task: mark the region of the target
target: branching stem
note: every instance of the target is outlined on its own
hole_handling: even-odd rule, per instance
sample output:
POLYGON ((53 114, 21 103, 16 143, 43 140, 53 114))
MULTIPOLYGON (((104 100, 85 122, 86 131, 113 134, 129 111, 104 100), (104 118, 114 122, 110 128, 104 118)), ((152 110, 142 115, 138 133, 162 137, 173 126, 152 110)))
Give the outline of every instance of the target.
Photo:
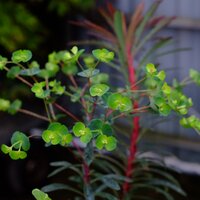
POLYGON ((49 122, 50 120, 46 117, 41 115, 25 109, 19 109, 18 111, 20 112, 31 116, 42 120, 47 121, 49 122))

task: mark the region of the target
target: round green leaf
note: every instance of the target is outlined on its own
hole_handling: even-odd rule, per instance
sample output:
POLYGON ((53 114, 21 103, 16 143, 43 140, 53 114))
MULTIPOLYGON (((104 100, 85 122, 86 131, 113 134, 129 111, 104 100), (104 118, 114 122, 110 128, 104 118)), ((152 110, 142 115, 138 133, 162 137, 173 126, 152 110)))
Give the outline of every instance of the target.
POLYGON ((49 86, 52 87, 51 91, 56 94, 58 95, 62 95, 65 91, 65 87, 63 86, 61 86, 61 82, 55 80, 50 82, 49 81, 49 86))
POLYGON ((109 75, 105 73, 100 73, 98 74, 94 77, 91 78, 91 82, 94 84, 103 83, 107 83, 109 79, 109 75))
POLYGON ((81 122, 77 122, 73 127, 73 131, 74 135, 78 137, 82 136, 86 134, 86 130, 84 129, 86 129, 84 124, 81 122))
POLYGON ((10 101, 5 99, 0 98, 0 111, 7 111, 9 109, 10 105, 10 101))
POLYGON ((103 124, 102 120, 98 119, 94 119, 90 122, 89 127, 91 130, 95 130, 102 129, 103 124))
POLYGON ((8 154, 11 150, 12 152, 12 147, 10 147, 4 144, 2 144, 1 146, 1 150, 4 154, 8 154))
POLYGON ((61 67, 63 73, 67 75, 75 75, 78 71, 78 69, 75 63, 74 64, 72 63, 67 63, 63 65, 62 68, 61 67))
POLYGON ((169 115, 171 111, 171 107, 168 105, 164 103, 165 104, 160 105, 159 109, 159 113, 164 116, 168 116, 169 115))
POLYGON ((95 66, 95 61, 94 57, 90 56, 86 57, 83 59, 83 60, 87 68, 94 68, 95 66))
POLYGON ((53 63, 47 62, 45 65, 46 70, 50 72, 53 76, 59 71, 59 66, 58 65, 53 63))
POLYGON ((54 122, 50 124, 48 128, 48 130, 50 130, 60 135, 64 135, 69 133, 68 128, 64 125, 60 124, 62 123, 56 122, 54 122))
POLYGON ((13 101, 8 110, 8 113, 13 115, 17 113, 17 111, 21 108, 22 102, 21 101, 17 99, 16 101, 15 99, 14 103, 13 101))
POLYGON ((108 107, 114 110, 118 110, 122 112, 130 111, 132 108, 132 103, 131 99, 127 97, 117 93, 113 94, 111 94, 108 98, 108 107))
POLYGON ((121 101, 119 106, 119 110, 122 112, 130 111, 132 108, 132 103, 131 99, 125 96, 121 99, 121 101))
POLYGON ((45 130, 42 134, 42 139, 47 143, 51 143, 52 145, 56 145, 60 143, 61 139, 61 138, 56 132, 49 130, 45 130))
POLYGON ((157 77, 162 81, 164 81, 166 76, 165 72, 163 70, 161 71, 157 74, 157 77))
POLYGON ((71 134, 69 134, 68 128, 64 125, 58 122, 52 122, 48 127, 48 129, 43 132, 42 135, 43 140, 47 143, 51 143, 52 145, 56 145, 60 143, 62 145, 63 145, 67 144, 71 142, 73 138, 71 134))
POLYGON ((200 74, 197 70, 191 69, 190 68, 189 75, 190 77, 194 82, 195 83, 198 85, 200 85, 200 74))
POLYGON ((112 150, 116 149, 117 145, 117 141, 115 137, 111 136, 110 136, 108 137, 107 138, 107 143, 105 145, 106 150, 109 151, 114 151, 112 150))
POLYGON ((29 50, 18 50, 14 52, 13 51, 11 59, 12 61, 17 63, 20 62, 25 62, 29 61, 32 57, 32 52, 29 50))
POLYGON ((7 62, 7 58, 3 57, 0 55, 0 70, 3 70, 7 62))
POLYGON ((11 144, 12 144, 14 148, 18 149, 21 148, 25 151, 28 151, 30 147, 30 143, 29 139, 24 133, 18 131, 14 132, 14 133, 11 138, 11 144))
POLYGON ((96 84, 92 86, 91 85, 89 92, 90 90, 90 95, 93 96, 101 96, 105 94, 109 89, 109 88, 110 87, 105 84, 96 84))
POLYGON ((104 48, 102 49, 97 49, 92 51, 93 56, 99 60, 99 61, 107 63, 113 60, 114 58, 114 52, 108 51, 108 50, 104 48))
POLYGON ((78 47, 77 46, 73 46, 71 50, 71 51, 73 54, 77 54, 78 52, 78 47))
POLYGON ((73 136, 72 135, 68 133, 69 134, 64 134, 66 135, 61 136, 61 139, 60 144, 63 146, 72 142, 73 138, 73 136))
POLYGON ((187 118, 183 118, 179 121, 182 126, 186 128, 190 128, 191 126, 188 121, 187 118))
POLYGON ((85 128, 85 134, 80 137, 80 141, 87 144, 87 143, 91 141, 92 137, 92 134, 89 128, 85 128))
POLYGON ((162 91, 167 95, 169 95, 171 92, 171 87, 165 82, 163 86, 162 87, 162 91))
POLYGON ((155 65, 151 63, 148 63, 146 66, 146 72, 151 75, 152 75, 156 74, 157 70, 155 67, 155 65))
POLYGON ((100 150, 104 147, 105 144, 107 144, 107 136, 105 135, 99 135, 96 140, 96 144, 95 142, 97 148, 100 150))
POLYGON ((112 127, 108 124, 104 124, 102 127, 102 132, 104 135, 111 136, 113 133, 112 127))
POLYGON ((23 151, 16 151, 12 150, 11 152, 10 150, 9 157, 10 155, 11 159, 16 160, 21 159, 25 159, 27 157, 27 153, 23 151))
POLYGON ((116 94, 111 94, 108 98, 108 107, 114 110, 117 110, 122 98, 122 95, 118 93, 114 93, 116 94))
POLYGON ((34 95, 38 98, 42 98, 41 99, 47 98, 50 94, 50 91, 49 90, 45 90, 42 88, 46 85, 44 81, 43 82, 35 83, 34 84, 32 88, 31 89, 32 92, 36 94, 34 95))
POLYGON ((19 66, 15 66, 11 67, 9 71, 8 71, 6 75, 8 76, 6 77, 13 79, 18 75, 19 75, 21 70, 19 66))

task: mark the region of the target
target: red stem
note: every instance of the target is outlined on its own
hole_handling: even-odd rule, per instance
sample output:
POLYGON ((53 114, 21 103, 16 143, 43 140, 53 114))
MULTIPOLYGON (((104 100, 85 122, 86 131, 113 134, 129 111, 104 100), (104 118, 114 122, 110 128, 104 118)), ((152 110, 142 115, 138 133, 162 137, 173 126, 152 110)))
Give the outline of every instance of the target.
POLYGON ((69 116, 76 121, 82 121, 79 119, 73 114, 65 108, 64 108, 58 104, 57 103, 53 103, 53 104, 57 109, 61 110, 61 111, 69 116))
MULTIPOLYGON (((139 134, 139 116, 135 116, 137 117, 133 117, 133 129, 131 135, 131 140, 129 150, 129 154, 126 168, 126 172, 125 176, 128 178, 131 178, 131 176, 134 170, 133 162, 135 159, 135 155, 137 150, 136 145, 139 134)), ((137 86, 135 85, 136 81, 135 71, 134 66, 134 59, 131 53, 131 47, 128 45, 127 44, 126 51, 128 65, 129 79, 131 90, 137 90, 137 86)), ((129 190, 129 184, 128 182, 124 182, 123 187, 123 195, 125 195, 129 190)), ((138 103, 139 102, 135 101, 133 103, 133 109, 138 109, 138 103)))
POLYGON ((83 174, 84 174, 83 178, 85 183, 88 184, 90 181, 90 170, 88 164, 85 162, 83 152, 80 148, 76 143, 77 142, 73 141, 73 144, 78 151, 82 158, 83 162, 83 174))

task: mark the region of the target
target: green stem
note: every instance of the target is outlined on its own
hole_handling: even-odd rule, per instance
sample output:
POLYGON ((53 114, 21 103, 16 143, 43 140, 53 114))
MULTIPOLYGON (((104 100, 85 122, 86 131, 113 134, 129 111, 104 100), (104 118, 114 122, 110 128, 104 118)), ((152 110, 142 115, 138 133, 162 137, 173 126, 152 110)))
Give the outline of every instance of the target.
POLYGON ((45 108, 49 121, 52 122, 52 121, 48 108, 46 100, 44 98, 44 102, 45 108))
MULTIPOLYGON (((55 113, 53 108, 52 103, 48 103, 50 113, 54 121, 56 120, 56 118, 55 113)), ((46 89, 49 90, 50 90, 49 85, 49 83, 48 78, 45 78, 46 85, 46 89)), ((47 97, 50 98, 50 97, 51 96, 47 97)))

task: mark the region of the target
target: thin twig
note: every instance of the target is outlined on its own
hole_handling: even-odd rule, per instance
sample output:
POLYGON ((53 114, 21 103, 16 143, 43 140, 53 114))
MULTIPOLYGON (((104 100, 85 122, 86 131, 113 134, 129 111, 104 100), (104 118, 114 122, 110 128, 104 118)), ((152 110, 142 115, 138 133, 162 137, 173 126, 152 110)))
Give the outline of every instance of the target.
MULTIPOLYGON (((57 120, 56 119, 55 113, 53 108, 52 103, 48 103, 49 108, 51 116, 52 116, 53 120, 57 120)), ((46 88, 48 91, 49 89, 49 83, 48 78, 45 78, 46 88)), ((48 100, 50 98, 50 94, 47 98, 48 100)))
POLYGON ((46 121, 50 122, 48 121, 51 121, 46 117, 41 115, 25 109, 19 109, 18 111, 22 113, 26 114, 30 116, 32 116, 39 119, 46 121))
POLYGON ((53 103, 53 104, 57 109, 61 110, 61 111, 69 116, 76 121, 82 121, 79 119, 73 114, 69 111, 58 104, 57 103, 53 103))

